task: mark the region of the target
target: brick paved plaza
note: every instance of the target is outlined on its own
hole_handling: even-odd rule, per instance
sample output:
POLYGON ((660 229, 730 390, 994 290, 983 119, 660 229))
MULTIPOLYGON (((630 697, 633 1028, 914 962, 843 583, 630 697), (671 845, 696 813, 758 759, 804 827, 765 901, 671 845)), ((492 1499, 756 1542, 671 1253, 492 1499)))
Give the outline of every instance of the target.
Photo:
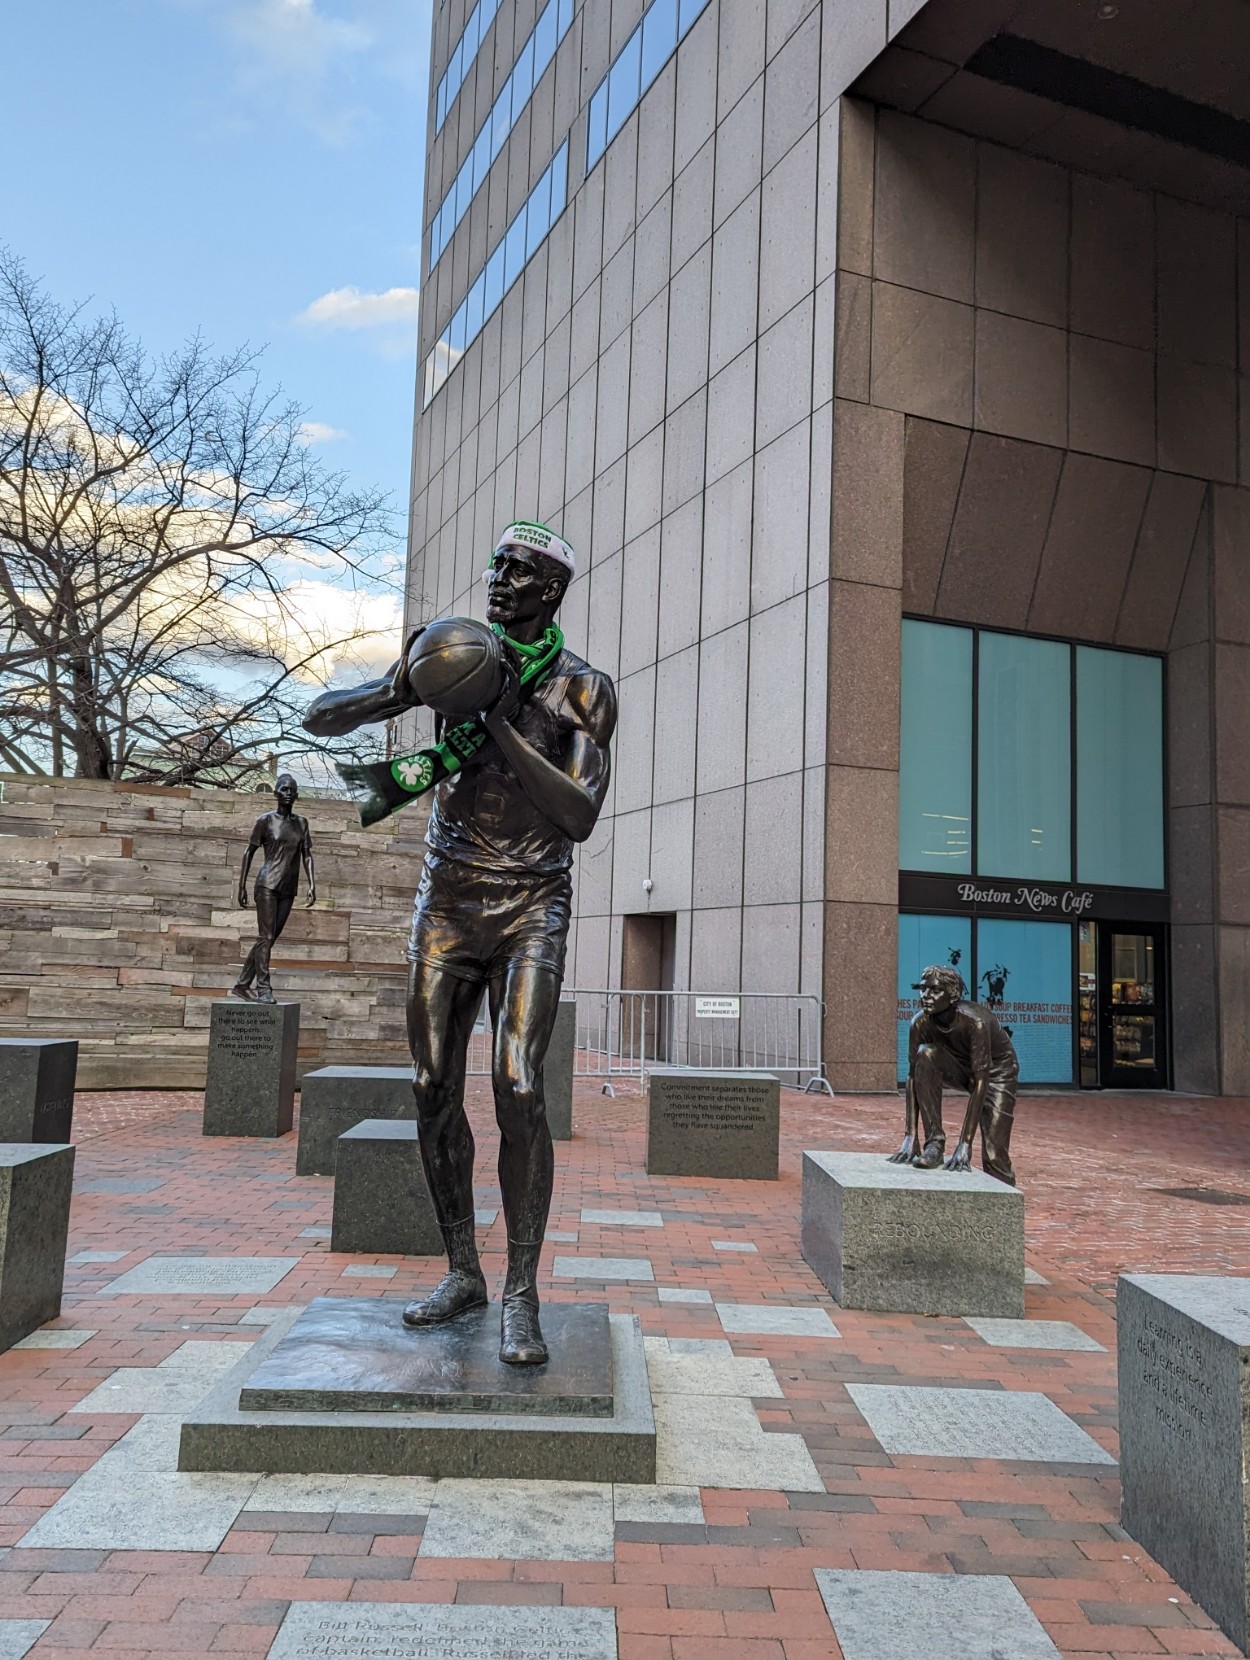
MULTIPOLYGON (((1119 1271, 1250 1272, 1245 1209, 1213 1197, 1250 1194, 1247 1101, 1096 1096, 1025 1098, 1013 1147, 1026 1199, 1027 1316, 1039 1326, 842 1312, 824 1293, 798 1252, 801 1149, 890 1149, 900 1133, 897 1100, 783 1095, 782 1181, 717 1183, 648 1178, 643 1171, 643 1101, 579 1094, 575 1140, 557 1147, 556 1195, 544 1261, 544 1296, 598 1300, 642 1318, 659 1430, 659 1489, 431 1482, 415 1478, 202 1476, 175 1473, 177 1425, 277 1310, 323 1295, 404 1298, 433 1279, 433 1261, 330 1254, 331 1178, 295 1178, 295 1136, 274 1142, 201 1139, 197 1094, 80 1094, 75 1131, 79 1147, 63 1318, 0 1358, 4 1411, 0 1656, 97 1650, 114 1660, 175 1655, 351 1653, 439 1654, 438 1641, 353 1650, 354 1621, 385 1628, 387 1604, 450 1608, 539 1605, 543 1631, 560 1632, 551 1608, 614 1610, 621 1660, 893 1660, 898 1653, 962 1654, 925 1635, 934 1608, 974 1625, 993 1614, 1004 1660, 1057 1653, 1086 1660, 1237 1652, 1158 1566, 1119 1532, 1113 1288, 1119 1271), (254 1259, 234 1272, 270 1289, 164 1293, 109 1288, 153 1255, 254 1259), (300 1638, 321 1602, 344 1647, 300 1638)), ((499 1282, 504 1264, 489 1103, 477 1079, 478 1202, 486 1272, 499 1282)))

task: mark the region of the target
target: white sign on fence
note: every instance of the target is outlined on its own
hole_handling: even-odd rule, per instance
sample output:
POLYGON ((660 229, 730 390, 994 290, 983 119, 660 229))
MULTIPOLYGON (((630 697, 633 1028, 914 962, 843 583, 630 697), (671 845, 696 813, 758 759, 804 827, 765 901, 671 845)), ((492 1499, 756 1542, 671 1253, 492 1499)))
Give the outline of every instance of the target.
POLYGON ((740 999, 735 996, 709 997, 695 997, 695 1006, 694 1011, 696 1018, 727 1019, 737 1020, 740 1016, 740 999))

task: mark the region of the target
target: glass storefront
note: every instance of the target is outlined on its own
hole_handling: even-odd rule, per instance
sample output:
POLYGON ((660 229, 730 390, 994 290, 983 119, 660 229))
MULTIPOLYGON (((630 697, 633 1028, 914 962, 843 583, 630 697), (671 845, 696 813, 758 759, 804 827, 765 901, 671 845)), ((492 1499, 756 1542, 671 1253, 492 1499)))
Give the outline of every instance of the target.
POLYGON ((971 998, 993 1009, 1014 1039, 1024 1083, 1113 1087, 1167 1086, 1166 917, 1164 826, 1163 669, 1159 657, 907 618, 903 625, 898 1012, 899 1074, 906 1073, 907 1025, 919 1005, 912 985, 926 964, 958 966, 971 998))

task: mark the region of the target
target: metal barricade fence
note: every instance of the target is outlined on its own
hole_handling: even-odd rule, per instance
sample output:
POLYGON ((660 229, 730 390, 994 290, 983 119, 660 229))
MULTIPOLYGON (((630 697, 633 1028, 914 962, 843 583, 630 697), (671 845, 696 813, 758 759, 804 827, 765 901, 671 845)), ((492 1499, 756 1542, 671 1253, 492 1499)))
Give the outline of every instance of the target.
MULTIPOLYGON (((674 1066, 692 1070, 736 1070, 769 1073, 807 1092, 833 1093, 824 1072, 822 1048, 822 1002, 818 996, 775 993, 710 994, 691 991, 636 991, 568 987, 562 995, 576 999, 574 1078, 600 1082, 604 1093, 615 1094, 617 1084, 632 1082, 641 1089, 652 1066, 674 1066)), ((471 1076, 490 1073, 490 1022, 483 1006, 469 1046, 467 1071, 471 1076)))

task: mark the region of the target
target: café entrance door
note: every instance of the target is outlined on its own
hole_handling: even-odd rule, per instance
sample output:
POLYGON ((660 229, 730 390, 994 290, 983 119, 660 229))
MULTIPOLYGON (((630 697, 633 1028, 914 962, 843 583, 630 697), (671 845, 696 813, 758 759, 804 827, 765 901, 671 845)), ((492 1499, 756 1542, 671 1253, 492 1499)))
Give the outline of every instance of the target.
POLYGON ((1081 1081, 1086 1087, 1163 1089, 1168 1085, 1164 930, 1156 924, 1081 923, 1080 927, 1078 980, 1081 1081))

